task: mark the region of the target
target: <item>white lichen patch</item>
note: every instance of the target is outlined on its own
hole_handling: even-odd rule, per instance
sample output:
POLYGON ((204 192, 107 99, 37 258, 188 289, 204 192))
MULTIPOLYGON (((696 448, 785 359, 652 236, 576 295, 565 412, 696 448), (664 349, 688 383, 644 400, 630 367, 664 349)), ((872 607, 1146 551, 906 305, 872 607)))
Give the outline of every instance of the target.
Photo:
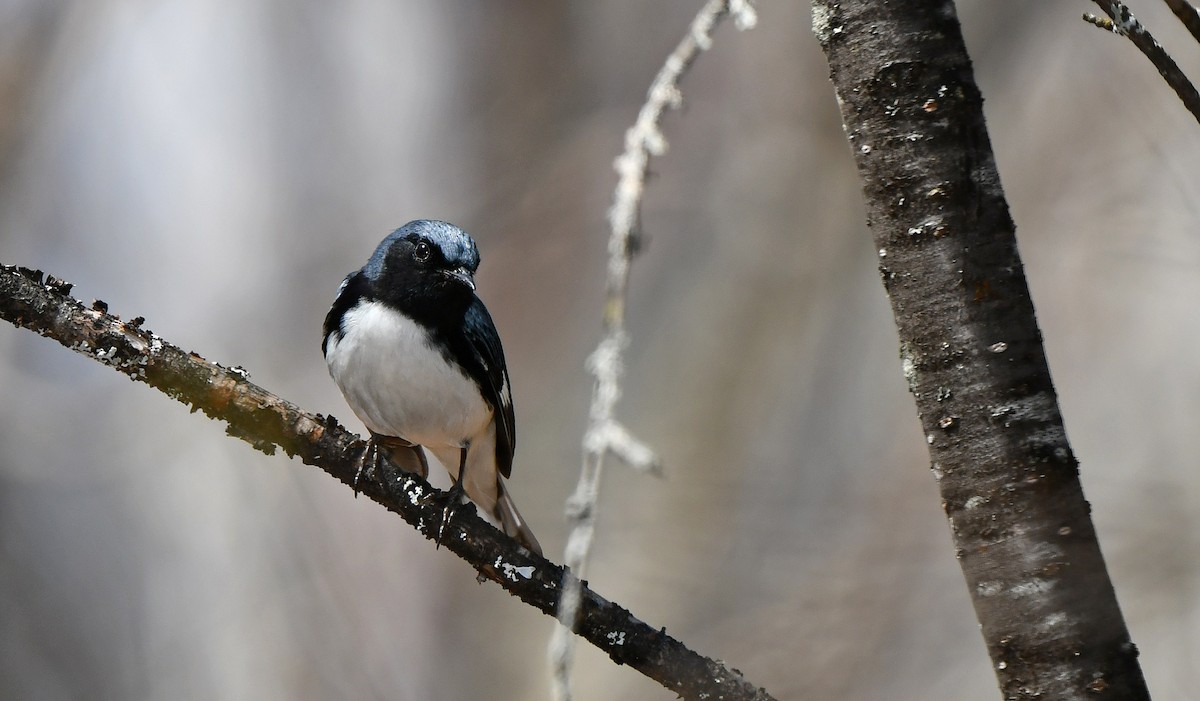
POLYGON ((1064 613, 1060 612, 1055 612, 1045 617, 1039 624, 1039 628, 1045 631, 1052 631, 1065 625, 1069 620, 1068 616, 1064 613))
POLYGON ((915 394, 918 381, 918 359, 910 345, 906 343, 901 343, 901 352, 902 372, 908 386, 910 392, 915 394))
POLYGON ((1020 598, 1032 596, 1041 596, 1053 589, 1055 585, 1052 580, 1040 579, 1034 579, 1029 581, 1020 583, 1014 586, 1009 589, 1009 594, 1016 598, 1020 598))
POLYGON ((839 26, 834 26, 835 18, 835 13, 831 6, 822 2, 813 2, 812 7, 812 31, 820 43, 827 43, 832 37, 844 32, 843 28, 839 26))
POLYGON ((907 234, 911 237, 919 237, 930 234, 936 237, 944 235, 946 231, 945 223, 942 219, 935 217, 926 220, 913 227, 907 228, 907 234))
POLYGON ((1000 593, 1003 589, 1003 585, 997 581, 987 580, 989 581, 983 581, 977 584, 976 589, 977 593, 983 597, 989 597, 1000 593))
POLYGON ((96 350, 95 354, 98 360, 107 363, 113 359, 117 355, 117 350, 115 346, 111 346, 107 349, 96 350))
POLYGON ((975 509, 980 507, 987 503, 988 499, 979 495, 974 495, 967 499, 964 504, 964 509, 969 510, 975 509))
POLYGON ((625 641, 625 631, 611 631, 605 636, 609 643, 615 646, 622 646, 625 641))
POLYGON ((522 579, 527 580, 532 578, 534 571, 534 566, 516 566, 510 563, 505 562, 498 556, 494 563, 494 567, 501 572, 504 577, 510 581, 517 582, 522 579))

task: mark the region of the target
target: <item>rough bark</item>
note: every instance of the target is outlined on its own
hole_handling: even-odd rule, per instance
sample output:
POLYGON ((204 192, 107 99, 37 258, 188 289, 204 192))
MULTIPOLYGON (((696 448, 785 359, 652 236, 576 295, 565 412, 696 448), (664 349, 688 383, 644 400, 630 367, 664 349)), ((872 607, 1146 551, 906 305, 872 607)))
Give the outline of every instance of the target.
POLYGON ((877 247, 880 271, 899 329, 902 367, 917 407, 960 562, 1005 699, 1149 699, 1148 693, 1103 560, 1064 427, 982 113, 982 99, 975 82, 953 3, 947 0, 813 0, 813 29, 826 53, 845 128, 863 184, 869 226, 877 247))
MULTIPOLYGON (((330 417, 310 414, 250 382, 244 369, 224 367, 174 346, 143 327, 141 318, 124 321, 108 313, 107 305, 97 300, 90 308, 69 296, 71 285, 33 270, 0 265, 0 318, 53 339, 67 347, 149 385, 207 415, 228 424, 228 433, 271 455, 277 447, 306 463, 320 468, 349 486, 353 487, 365 444, 330 417)), ((629 611, 601 597, 582 583, 582 599, 574 631, 606 653, 616 663, 629 665, 684 698, 768 701, 773 697, 748 682, 739 672, 689 649, 683 643, 635 618, 629 611)), ((440 544, 476 568, 479 578, 494 581, 512 595, 553 617, 564 583, 573 579, 565 569, 520 547, 517 543, 474 515, 474 509, 466 505, 456 510, 440 544)), ((385 466, 380 475, 369 469, 357 483, 357 492, 383 505, 432 539, 437 536, 446 495, 415 475, 385 466)))

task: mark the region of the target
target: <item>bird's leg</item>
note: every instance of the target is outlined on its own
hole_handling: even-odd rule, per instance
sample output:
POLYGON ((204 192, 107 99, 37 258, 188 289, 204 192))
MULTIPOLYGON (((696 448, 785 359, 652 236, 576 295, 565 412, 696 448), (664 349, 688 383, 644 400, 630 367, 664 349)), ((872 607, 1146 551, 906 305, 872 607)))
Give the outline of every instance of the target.
POLYGON ((436 544, 440 546, 445 530, 453 515, 455 508, 460 505, 462 496, 464 492, 463 481, 469 445, 460 448, 460 461, 457 478, 447 493, 447 502, 443 510, 442 519, 439 529, 436 544))
POLYGON ((383 456, 376 436, 373 432, 368 440, 365 448, 356 461, 357 465, 357 470, 352 485, 355 498, 357 498, 359 491, 359 481, 369 462, 375 476, 379 477, 382 464, 383 456))

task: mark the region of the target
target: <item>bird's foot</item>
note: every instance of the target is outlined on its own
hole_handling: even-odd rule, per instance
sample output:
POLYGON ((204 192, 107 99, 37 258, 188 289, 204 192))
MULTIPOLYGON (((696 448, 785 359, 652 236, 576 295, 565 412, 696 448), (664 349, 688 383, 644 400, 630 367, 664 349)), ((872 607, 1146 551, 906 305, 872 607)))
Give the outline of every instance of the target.
POLYGON ((356 499, 360 491, 359 483, 362 475, 366 469, 368 462, 371 466, 375 475, 379 474, 380 462, 382 457, 374 436, 367 441, 363 450, 359 455, 356 461, 357 469, 352 484, 353 492, 356 499))
POLYGON ((464 494, 464 489, 460 482, 455 482, 453 486, 447 491, 445 496, 446 502, 443 508, 441 522, 439 526, 435 541, 437 548, 441 545, 446 529, 457 510, 462 504, 462 498, 464 494))

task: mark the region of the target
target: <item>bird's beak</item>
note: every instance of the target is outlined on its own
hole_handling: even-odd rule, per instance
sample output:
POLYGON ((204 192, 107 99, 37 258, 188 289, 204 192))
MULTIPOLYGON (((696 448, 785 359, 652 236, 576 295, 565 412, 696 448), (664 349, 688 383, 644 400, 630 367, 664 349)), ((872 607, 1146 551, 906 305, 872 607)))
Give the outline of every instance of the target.
POLYGON ((464 267, 460 267, 454 269, 442 271, 444 274, 453 280, 463 284, 473 291, 476 289, 472 272, 464 267))

